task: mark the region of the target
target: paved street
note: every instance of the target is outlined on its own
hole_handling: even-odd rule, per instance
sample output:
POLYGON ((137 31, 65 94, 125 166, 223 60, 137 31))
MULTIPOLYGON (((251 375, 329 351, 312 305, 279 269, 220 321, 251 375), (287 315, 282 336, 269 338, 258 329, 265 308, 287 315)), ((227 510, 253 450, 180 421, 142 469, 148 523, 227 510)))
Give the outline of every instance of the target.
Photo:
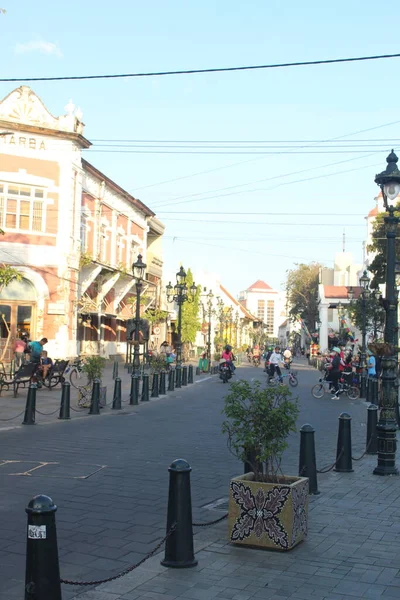
MULTIPOLYGON (((111 414, 20 428, 0 432, 0 458, 4 461, 21 461, 0 464, 1 490, 0 597, 12 600, 23 597, 26 504, 33 495, 43 493, 50 495, 58 505, 57 522, 62 577, 82 580, 104 578, 133 564, 155 546, 165 531, 169 464, 177 457, 186 458, 192 466, 193 515, 195 520, 208 521, 221 515, 221 511, 205 508, 208 503, 227 497, 229 479, 242 471, 242 465, 228 452, 225 439, 220 433, 222 401, 227 387, 214 377, 149 403, 111 414)), ((367 457, 354 465, 355 473, 343 475, 332 472, 319 477, 321 495, 312 499, 310 518, 311 531, 308 541, 287 555, 236 548, 226 544, 226 522, 196 534, 199 564, 195 569, 178 571, 158 568, 159 556, 152 559, 136 572, 102 588, 85 592, 83 588, 63 586, 63 599, 112 600, 194 598, 303 598, 328 599, 376 597, 400 598, 398 523, 396 519, 399 478, 381 479, 370 475, 376 459, 367 457)), ((335 459, 338 414, 346 409, 353 417, 353 455, 360 456, 365 448, 366 404, 361 401, 314 399, 309 390, 319 375, 303 363, 298 366, 300 383, 297 389, 301 404, 299 423, 310 422, 316 427, 317 461, 319 467, 332 463, 335 459)), ((284 461, 284 472, 298 473, 298 434, 292 436, 284 461)), ((236 377, 263 378, 262 370, 244 366, 237 371, 236 377)))

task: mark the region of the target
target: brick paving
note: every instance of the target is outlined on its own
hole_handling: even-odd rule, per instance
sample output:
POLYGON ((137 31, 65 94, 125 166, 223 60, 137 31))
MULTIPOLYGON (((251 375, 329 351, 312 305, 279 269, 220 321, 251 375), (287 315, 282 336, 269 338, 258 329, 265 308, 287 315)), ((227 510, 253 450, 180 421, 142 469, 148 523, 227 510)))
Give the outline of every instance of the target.
MULTIPOLYGON (((227 497, 229 478, 241 472, 242 467, 226 448, 226 440, 220 433, 223 396, 227 388, 214 377, 163 398, 104 417, 87 417, 66 422, 54 421, 45 426, 25 427, 0 432, 0 459, 21 462, 0 464, 0 599, 20 600, 23 596, 26 515, 24 509, 30 498, 37 493, 48 493, 58 505, 57 526, 62 577, 81 580, 98 579, 113 575, 139 560, 156 545, 165 532, 168 466, 175 458, 185 457, 193 467, 192 480, 193 517, 197 521, 212 520, 223 513, 205 508, 207 504, 227 497), (41 461, 47 464, 27 475, 29 461, 41 461)), ((284 554, 231 546, 226 540, 226 522, 197 532, 194 540, 199 566, 186 570, 164 569, 159 563, 161 556, 154 557, 133 573, 111 583, 92 589, 63 586, 63 599, 100 600, 233 598, 239 600, 250 598, 338 599, 363 598, 400 598, 398 519, 400 478, 381 478, 371 475, 376 458, 366 457, 354 465, 354 474, 329 473, 319 477, 320 495, 310 500, 310 534, 307 541, 289 553, 284 554)), ((313 399, 309 390, 319 375, 303 364, 299 365, 300 425, 310 421, 316 428, 317 463, 321 468, 335 459, 338 414, 346 409, 353 417, 353 455, 360 455, 365 447, 366 404, 361 401, 313 399)), ((284 472, 296 474, 298 465, 298 435, 292 435, 284 461, 284 472)), ((236 373, 239 378, 263 378, 262 370, 245 366, 236 373)))

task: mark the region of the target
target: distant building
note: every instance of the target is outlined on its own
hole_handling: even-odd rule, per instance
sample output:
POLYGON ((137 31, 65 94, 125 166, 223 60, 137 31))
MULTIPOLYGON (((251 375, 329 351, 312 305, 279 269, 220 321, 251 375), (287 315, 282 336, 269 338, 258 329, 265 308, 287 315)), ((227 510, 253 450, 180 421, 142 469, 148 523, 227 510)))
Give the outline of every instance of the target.
POLYGON ((258 280, 248 288, 240 293, 239 298, 239 302, 251 313, 257 317, 258 321, 263 323, 265 332, 271 337, 278 338, 278 333, 279 327, 286 318, 286 298, 285 294, 275 290, 262 280, 258 280))

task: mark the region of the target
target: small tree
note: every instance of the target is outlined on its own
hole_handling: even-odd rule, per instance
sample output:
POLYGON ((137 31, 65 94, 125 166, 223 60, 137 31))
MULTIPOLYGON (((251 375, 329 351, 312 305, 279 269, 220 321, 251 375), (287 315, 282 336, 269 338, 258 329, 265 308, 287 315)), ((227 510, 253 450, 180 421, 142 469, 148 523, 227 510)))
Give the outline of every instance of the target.
POLYGON ((228 435, 228 445, 233 454, 243 462, 249 462, 253 470, 255 481, 278 482, 279 478, 280 464, 282 455, 287 446, 287 438, 290 432, 295 430, 296 421, 299 413, 297 402, 291 399, 291 393, 286 386, 267 388, 262 388, 259 381, 252 382, 240 380, 231 384, 231 392, 225 397, 223 413, 228 418, 223 422, 222 431, 228 435))
MULTIPOLYGON (((385 319, 385 311, 375 294, 370 294, 365 301, 365 322, 367 331, 373 332, 374 339, 378 338, 379 334, 383 334, 385 319)), ((362 331, 364 320, 363 304, 361 299, 354 300, 348 305, 347 310, 352 321, 357 328, 362 331)))
POLYGON ((293 320, 297 320, 299 317, 303 319, 310 330, 314 331, 319 312, 318 305, 318 289, 320 264, 315 262, 308 264, 296 264, 296 268, 288 271, 287 276, 286 288, 288 303, 290 307, 290 315, 293 320))
MULTIPOLYGON (((199 317, 200 301, 201 290, 199 286, 192 302, 186 301, 182 307, 182 343, 192 343, 195 341, 197 332, 201 330, 201 322, 199 317)), ((189 291, 193 282, 193 275, 190 269, 188 269, 186 277, 186 284, 189 291)))
POLYGON ((89 382, 91 382, 95 379, 101 379, 105 365, 105 358, 98 356, 89 356, 85 358, 83 370, 87 375, 89 382))

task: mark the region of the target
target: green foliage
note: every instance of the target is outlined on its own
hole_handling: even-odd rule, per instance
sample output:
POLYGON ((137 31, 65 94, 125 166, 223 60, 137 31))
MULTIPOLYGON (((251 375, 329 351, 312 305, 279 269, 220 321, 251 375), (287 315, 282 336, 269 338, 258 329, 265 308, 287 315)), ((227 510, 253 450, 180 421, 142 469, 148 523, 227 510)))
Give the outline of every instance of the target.
MULTIPOLYGON (((373 332, 375 340, 379 335, 383 333, 385 320, 385 310, 379 303, 378 299, 374 294, 370 294, 365 300, 365 319, 367 332, 373 332)), ((347 306, 347 311, 354 325, 361 331, 363 327, 363 305, 362 300, 360 297, 358 300, 354 300, 347 306)))
POLYGON ((20 272, 15 268, 5 264, 0 267, 0 290, 9 285, 14 280, 18 281, 22 281, 22 276, 20 272))
POLYGON ((90 264, 93 262, 93 256, 89 253, 85 252, 81 252, 80 258, 79 265, 81 269, 90 264))
POLYGON ((161 322, 165 321, 168 315, 168 311, 164 311, 160 309, 148 309, 148 310, 144 312, 143 318, 147 320, 152 324, 158 324, 161 322))
MULTIPOLYGON (((377 253, 368 268, 373 275, 373 278, 371 282, 371 289, 377 289, 378 285, 385 282, 386 278, 386 243, 387 245, 384 219, 387 213, 378 213, 373 223, 372 242, 367 248, 369 252, 377 253)), ((400 227, 398 225, 396 235, 396 257, 400 256, 400 227)), ((397 203, 395 212, 395 216, 400 217, 400 203, 397 203)))
MULTIPOLYGON (((193 343, 196 338, 196 334, 201 328, 201 323, 199 315, 201 288, 198 286, 193 302, 186 301, 182 307, 182 343, 193 343)), ((186 283, 188 290, 188 294, 190 294, 190 288, 193 283, 193 275, 190 269, 187 270, 186 283)))
POLYGON ((98 356, 89 356, 84 359, 83 371, 87 374, 89 381, 93 381, 95 379, 101 379, 105 365, 105 358, 98 356))
POLYGON ((288 271, 286 284, 287 298, 290 308, 290 314, 293 320, 301 317, 305 322, 310 331, 314 331, 316 322, 318 319, 318 295, 319 273, 321 264, 314 262, 309 264, 296 264, 296 268, 288 271))
POLYGON ((151 369, 155 372, 159 372, 162 370, 166 370, 167 366, 167 362, 165 354, 160 354, 156 356, 154 354, 151 359, 150 365, 151 369))
POLYGON ((231 392, 225 397, 223 413, 227 419, 223 422, 222 431, 228 435, 228 444, 233 454, 243 462, 249 461, 249 456, 254 455, 250 462, 256 481, 278 481, 278 474, 282 455, 287 446, 287 438, 290 432, 296 431, 295 426, 299 412, 297 401, 291 399, 291 391, 285 386, 262 388, 259 381, 251 382, 242 380, 231 383, 231 392))

